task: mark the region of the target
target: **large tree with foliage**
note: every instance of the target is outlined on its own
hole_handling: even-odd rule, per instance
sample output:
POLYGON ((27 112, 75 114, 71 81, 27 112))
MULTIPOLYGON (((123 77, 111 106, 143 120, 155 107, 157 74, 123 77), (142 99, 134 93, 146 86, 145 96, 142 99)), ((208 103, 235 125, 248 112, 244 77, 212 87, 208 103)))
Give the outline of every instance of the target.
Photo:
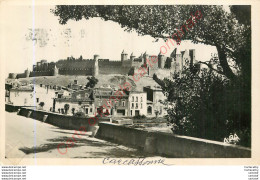
MULTIPOLYGON (((215 71, 203 68, 199 71, 194 71, 194 68, 189 67, 180 74, 178 73, 174 75, 172 80, 166 78, 158 81, 156 74, 153 78, 162 85, 163 90, 167 96, 167 101, 163 102, 170 108, 167 108, 167 118, 173 132, 178 134, 198 137, 201 138, 222 141, 231 135, 237 134, 240 139, 237 144, 245 146, 250 146, 251 140, 250 114, 245 107, 244 101, 241 98, 241 91, 239 83, 233 83, 224 76, 219 74, 215 71)), ((211 58, 211 63, 213 64, 216 57, 211 58)))

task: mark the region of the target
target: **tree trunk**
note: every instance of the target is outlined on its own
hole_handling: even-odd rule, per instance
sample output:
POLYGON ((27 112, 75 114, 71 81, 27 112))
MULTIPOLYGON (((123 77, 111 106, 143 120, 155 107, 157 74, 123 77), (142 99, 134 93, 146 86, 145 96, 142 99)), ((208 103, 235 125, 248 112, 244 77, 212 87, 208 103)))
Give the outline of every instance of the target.
POLYGON ((228 64, 227 59, 226 52, 225 54, 224 48, 221 47, 221 45, 216 45, 216 46, 218 53, 220 64, 223 69, 223 72, 225 76, 229 79, 233 81, 237 79, 236 75, 235 75, 231 69, 228 64))

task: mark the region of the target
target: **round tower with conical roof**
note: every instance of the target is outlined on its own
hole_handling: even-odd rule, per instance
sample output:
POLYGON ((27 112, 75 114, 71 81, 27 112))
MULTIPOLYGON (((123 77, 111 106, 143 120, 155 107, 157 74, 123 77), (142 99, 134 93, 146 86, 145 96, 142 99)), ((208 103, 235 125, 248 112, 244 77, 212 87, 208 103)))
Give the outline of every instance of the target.
POLYGON ((121 54, 121 62, 124 63, 122 62, 127 60, 127 56, 128 54, 123 50, 121 54))

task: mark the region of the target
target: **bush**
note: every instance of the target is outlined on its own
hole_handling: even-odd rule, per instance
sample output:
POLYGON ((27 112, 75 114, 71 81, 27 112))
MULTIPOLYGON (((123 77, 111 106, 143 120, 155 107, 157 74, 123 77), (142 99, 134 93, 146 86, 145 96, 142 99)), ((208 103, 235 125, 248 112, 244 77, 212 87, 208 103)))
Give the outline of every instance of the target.
POLYGON ((75 108, 72 108, 71 111, 74 116, 75 113, 75 108))
POLYGON ((85 113, 81 112, 77 112, 73 114, 75 115, 73 116, 78 117, 87 117, 85 113))
POLYGON ((42 107, 46 104, 44 102, 40 102, 39 105, 41 107, 42 107))
POLYGON ((134 116, 134 119, 145 119, 147 117, 144 115, 138 115, 134 116))
POLYGON ((65 104, 64 106, 65 114, 67 114, 70 107, 70 105, 69 104, 65 104))

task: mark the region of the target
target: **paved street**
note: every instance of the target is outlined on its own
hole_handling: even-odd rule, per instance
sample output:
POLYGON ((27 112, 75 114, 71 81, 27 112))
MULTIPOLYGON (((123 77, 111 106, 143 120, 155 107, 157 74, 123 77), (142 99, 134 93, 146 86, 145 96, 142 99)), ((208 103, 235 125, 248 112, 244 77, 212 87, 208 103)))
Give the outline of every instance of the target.
MULTIPOLYGON (((57 147, 60 143, 65 143, 70 137, 71 139, 75 131, 71 130, 66 130, 29 118, 19 116, 15 113, 6 112, 6 146, 6 158, 53 158, 92 158, 115 157, 123 157, 127 158, 134 157, 144 157, 144 155, 139 151, 135 149, 116 144, 101 140, 91 137, 88 133, 84 135, 80 138, 76 138, 76 142, 74 146, 70 148, 67 148, 67 152, 65 155, 59 154, 57 147)), ((60 151, 65 153, 66 149, 61 147, 60 151)))

